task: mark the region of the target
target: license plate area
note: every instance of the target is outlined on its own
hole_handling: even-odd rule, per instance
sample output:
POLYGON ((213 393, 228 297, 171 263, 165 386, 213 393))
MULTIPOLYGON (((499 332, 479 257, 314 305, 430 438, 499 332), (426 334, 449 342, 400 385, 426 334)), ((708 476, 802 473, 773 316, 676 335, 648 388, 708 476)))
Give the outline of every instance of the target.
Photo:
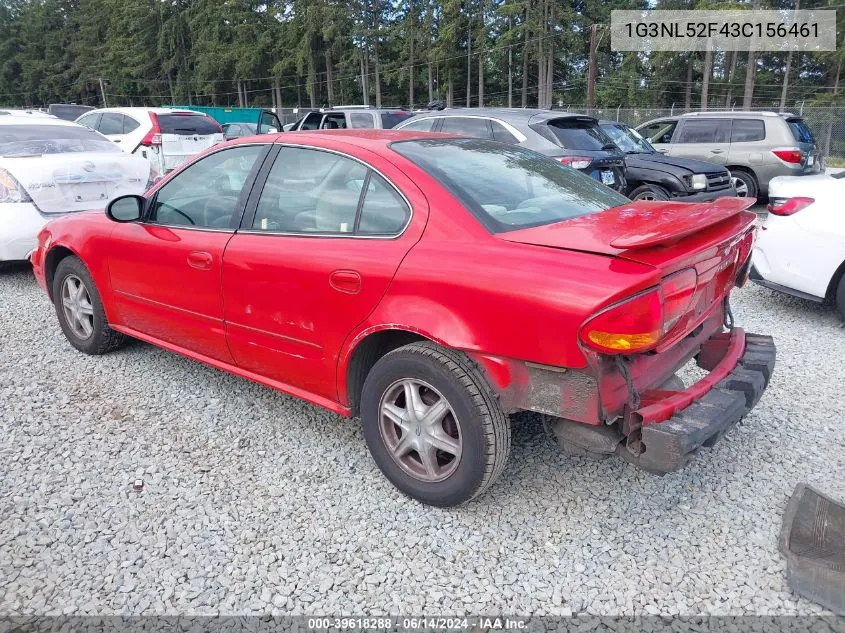
POLYGON ((601 180, 602 184, 609 186, 615 184, 615 176, 613 170, 602 170, 601 173, 601 180))

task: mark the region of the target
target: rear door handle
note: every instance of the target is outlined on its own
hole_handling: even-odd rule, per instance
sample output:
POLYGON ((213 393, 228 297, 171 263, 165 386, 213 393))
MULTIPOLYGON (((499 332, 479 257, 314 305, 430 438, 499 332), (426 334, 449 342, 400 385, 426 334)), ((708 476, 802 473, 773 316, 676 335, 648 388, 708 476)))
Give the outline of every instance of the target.
POLYGON ((210 270, 214 259, 211 254, 203 251, 193 251, 188 254, 187 259, 188 264, 193 268, 201 270, 210 270))
POLYGON ((338 270, 331 273, 329 281, 332 288, 341 292, 349 294, 357 294, 361 289, 361 276, 357 271, 351 270, 338 270))
POLYGON ((724 152, 724 150, 720 149, 710 149, 711 153, 716 154, 720 154, 724 152))

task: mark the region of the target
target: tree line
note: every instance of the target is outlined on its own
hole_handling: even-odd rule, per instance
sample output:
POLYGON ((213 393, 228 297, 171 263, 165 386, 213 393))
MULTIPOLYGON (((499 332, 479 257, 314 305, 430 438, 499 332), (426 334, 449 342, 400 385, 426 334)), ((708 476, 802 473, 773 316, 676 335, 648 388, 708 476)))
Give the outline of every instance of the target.
MULTIPOLYGON (((381 106, 419 106, 436 99, 457 106, 494 105, 544 107, 562 106, 715 108, 789 106, 797 102, 839 104, 843 49, 831 53, 693 52, 647 54, 611 51, 609 27, 612 9, 797 8, 833 7, 831 0, 325 0, 0 0, 0 105, 37 106, 55 102, 119 105, 187 104, 302 107, 359 103, 381 106)), ((842 41, 843 25, 837 24, 837 41, 842 41)))

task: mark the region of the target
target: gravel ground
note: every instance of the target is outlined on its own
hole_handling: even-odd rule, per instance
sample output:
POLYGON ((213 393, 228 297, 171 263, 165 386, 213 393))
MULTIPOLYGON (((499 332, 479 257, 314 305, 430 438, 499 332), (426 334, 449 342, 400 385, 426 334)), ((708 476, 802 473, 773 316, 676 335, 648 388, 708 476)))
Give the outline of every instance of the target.
POLYGON ((515 424, 513 453, 502 479, 484 497, 458 510, 437 510, 407 500, 390 486, 368 456, 359 424, 140 342, 98 359, 75 352, 63 338, 51 307, 26 268, 0 273, 0 435, 0 614, 392 613, 627 614, 817 614, 823 609, 790 593, 776 543, 783 510, 795 484, 805 480, 845 500, 845 440, 842 436, 845 332, 833 310, 750 286, 735 294, 735 315, 751 331, 774 334, 780 353, 773 383, 754 412, 713 450, 705 451, 683 472, 657 478, 614 459, 600 461, 568 456, 553 447, 534 418, 515 424), (132 492, 131 482, 140 476, 145 482, 143 493, 132 492))

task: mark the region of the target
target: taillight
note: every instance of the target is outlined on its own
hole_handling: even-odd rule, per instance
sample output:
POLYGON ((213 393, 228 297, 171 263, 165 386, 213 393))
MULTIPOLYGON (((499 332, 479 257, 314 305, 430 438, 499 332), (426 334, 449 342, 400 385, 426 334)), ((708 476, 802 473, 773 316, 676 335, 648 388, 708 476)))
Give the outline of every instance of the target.
POLYGON ((149 114, 152 124, 152 129, 145 135, 140 144, 148 147, 157 146, 161 146, 162 142, 161 130, 156 113, 151 113, 149 114))
POLYGON ((592 163, 592 159, 588 157, 570 156, 564 156, 562 157, 557 157, 556 160, 563 164, 571 167, 575 169, 585 169, 592 163))
POLYGON ((782 161, 793 164, 797 164, 801 162, 802 158, 802 152, 796 148, 782 148, 772 150, 772 153, 782 161))
POLYGON ((807 197, 794 197, 792 198, 772 198, 767 206, 767 210, 771 213, 778 216, 789 216, 801 210, 814 203, 814 199, 807 197))
POLYGON ((608 354, 629 354, 647 351, 655 347, 663 335, 669 332, 689 310, 697 285, 697 275, 694 269, 689 268, 670 275, 662 280, 660 286, 633 296, 610 306, 589 319, 582 328, 580 335, 583 342, 597 351, 608 354))
POLYGON ((663 334, 669 332, 688 311, 697 285, 697 274, 694 269, 689 268, 670 275, 662 281, 661 286, 663 297, 664 320, 662 330, 663 334))
POLYGON ((0 203, 18 203, 31 202, 31 198, 26 191, 14 177, 6 170, 0 168, 0 203))
POLYGON ((585 344, 602 353, 613 354, 642 352, 654 347, 662 336, 663 318, 663 304, 659 288, 654 288, 609 306, 587 321, 581 330, 580 337, 585 344))

